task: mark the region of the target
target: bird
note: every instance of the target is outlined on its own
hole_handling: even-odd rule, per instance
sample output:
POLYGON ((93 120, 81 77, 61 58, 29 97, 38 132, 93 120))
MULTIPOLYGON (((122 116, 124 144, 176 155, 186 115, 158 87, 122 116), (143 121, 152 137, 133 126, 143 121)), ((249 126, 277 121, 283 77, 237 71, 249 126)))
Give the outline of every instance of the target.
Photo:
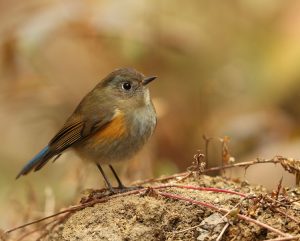
POLYGON ((96 164, 103 177, 107 187, 111 193, 115 193, 116 189, 111 184, 102 168, 103 163, 108 165, 117 181, 119 189, 126 189, 126 187, 121 181, 114 169, 112 165, 113 162, 128 160, 134 156, 144 145, 153 133, 155 129, 157 121, 156 112, 151 99, 149 91, 148 84, 158 77, 155 76, 147 77, 133 68, 122 67, 113 71, 97 84, 81 101, 66 121, 64 125, 42 150, 29 161, 22 169, 19 173, 16 178, 26 175, 32 171, 38 171, 44 167, 51 159, 55 160, 60 157, 63 152, 69 149, 73 149, 84 162, 92 162, 96 164))

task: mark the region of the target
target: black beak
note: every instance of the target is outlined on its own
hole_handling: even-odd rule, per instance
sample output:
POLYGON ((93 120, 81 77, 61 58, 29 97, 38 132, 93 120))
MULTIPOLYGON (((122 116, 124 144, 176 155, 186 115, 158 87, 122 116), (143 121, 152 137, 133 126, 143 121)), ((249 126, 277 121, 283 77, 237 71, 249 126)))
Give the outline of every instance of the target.
POLYGON ((158 77, 156 76, 152 76, 154 77, 145 77, 147 78, 143 79, 142 84, 145 85, 146 85, 151 82, 158 77))

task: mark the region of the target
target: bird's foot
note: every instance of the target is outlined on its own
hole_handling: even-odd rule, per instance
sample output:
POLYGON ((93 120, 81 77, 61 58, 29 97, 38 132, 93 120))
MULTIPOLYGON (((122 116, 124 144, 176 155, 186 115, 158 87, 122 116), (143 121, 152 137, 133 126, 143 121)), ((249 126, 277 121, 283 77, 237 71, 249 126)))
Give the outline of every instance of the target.
POLYGON ((128 192, 141 189, 144 187, 140 186, 132 186, 126 187, 128 186, 120 185, 122 186, 115 187, 109 190, 110 191, 110 195, 122 193, 128 192))
POLYGON ((143 188, 145 187, 139 186, 133 186, 127 187, 123 185, 118 187, 117 186, 117 191, 120 193, 128 192, 138 190, 143 188))
POLYGON ((85 203, 93 200, 105 198, 106 197, 128 192, 141 189, 144 187, 140 186, 129 186, 131 187, 121 186, 123 187, 118 187, 106 188, 98 190, 86 190, 85 196, 81 199, 80 203, 85 203))

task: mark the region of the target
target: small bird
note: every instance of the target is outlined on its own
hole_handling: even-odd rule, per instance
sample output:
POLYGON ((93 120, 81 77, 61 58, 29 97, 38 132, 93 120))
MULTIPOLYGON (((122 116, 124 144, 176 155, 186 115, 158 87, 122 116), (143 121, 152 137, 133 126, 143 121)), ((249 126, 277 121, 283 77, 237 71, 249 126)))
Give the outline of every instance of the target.
POLYGON ((116 193, 104 172, 101 166, 103 164, 108 164, 118 183, 118 188, 126 189, 117 175, 111 164, 113 162, 127 160, 134 156, 142 147, 153 133, 157 122, 155 109, 152 103, 147 85, 157 77, 147 77, 132 68, 121 68, 115 70, 98 83, 94 89, 85 96, 57 134, 51 139, 47 146, 42 149, 36 156, 25 165, 16 178, 27 174, 32 170, 37 171, 41 169, 52 157, 55 161, 66 149, 72 148, 77 152, 82 159, 96 163, 111 193, 116 193))

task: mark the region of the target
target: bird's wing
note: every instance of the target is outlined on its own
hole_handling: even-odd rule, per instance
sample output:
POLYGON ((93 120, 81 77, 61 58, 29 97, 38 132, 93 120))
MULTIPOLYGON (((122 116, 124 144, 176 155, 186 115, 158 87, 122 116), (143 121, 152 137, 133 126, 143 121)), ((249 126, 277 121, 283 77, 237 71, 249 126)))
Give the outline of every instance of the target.
POLYGON ((70 147, 74 144, 83 140, 89 136, 95 133, 106 126, 113 120, 114 116, 113 114, 106 113, 106 117, 98 115, 92 118, 86 119, 80 118, 79 116, 75 115, 68 119, 68 120, 63 127, 51 140, 48 145, 48 150, 47 152, 40 161, 34 168, 34 171, 38 171, 54 156, 60 155, 63 151, 70 147))

